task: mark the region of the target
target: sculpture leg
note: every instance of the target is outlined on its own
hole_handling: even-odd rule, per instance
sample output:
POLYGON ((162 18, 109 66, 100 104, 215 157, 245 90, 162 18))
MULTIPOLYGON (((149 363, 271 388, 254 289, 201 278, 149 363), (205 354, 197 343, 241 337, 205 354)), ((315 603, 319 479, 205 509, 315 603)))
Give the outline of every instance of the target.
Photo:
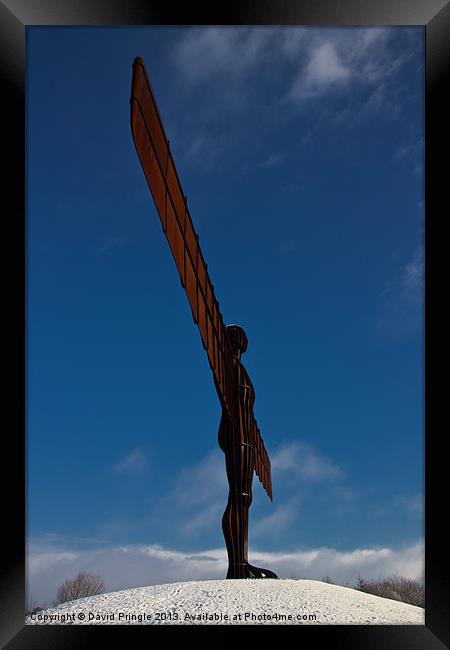
POLYGON ((222 519, 222 528, 225 539, 228 554, 229 564, 227 575, 227 579, 248 578, 277 578, 276 574, 266 569, 255 567, 248 562, 248 520, 249 510, 252 500, 251 486, 253 475, 253 447, 249 444, 241 443, 232 445, 225 449, 227 474, 230 488, 227 506, 222 519))
POLYGON ((251 487, 253 467, 253 449, 249 444, 238 444, 230 445, 225 451, 227 475, 229 484, 228 502, 222 520, 222 528, 227 548, 229 563, 227 578, 244 578, 246 573, 248 546, 248 513, 252 498, 251 487))

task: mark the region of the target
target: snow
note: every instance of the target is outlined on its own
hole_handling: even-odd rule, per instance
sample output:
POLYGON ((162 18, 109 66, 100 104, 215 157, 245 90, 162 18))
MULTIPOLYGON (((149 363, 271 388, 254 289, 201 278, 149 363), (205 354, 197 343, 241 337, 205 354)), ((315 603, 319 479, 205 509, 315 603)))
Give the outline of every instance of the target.
POLYGON ((172 583, 131 589, 87 597, 51 608, 26 618, 26 624, 183 624, 354 624, 361 625, 374 624, 425 625, 425 612, 422 608, 364 593, 351 588, 310 580, 280 579, 248 580, 212 580, 172 583))

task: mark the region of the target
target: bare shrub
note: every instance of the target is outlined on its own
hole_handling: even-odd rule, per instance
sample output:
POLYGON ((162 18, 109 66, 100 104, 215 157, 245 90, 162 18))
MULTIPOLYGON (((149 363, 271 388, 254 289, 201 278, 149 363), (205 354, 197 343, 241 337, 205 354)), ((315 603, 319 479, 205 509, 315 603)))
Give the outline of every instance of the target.
POLYGON ((367 580, 358 575, 355 589, 374 595, 399 601, 421 607, 425 607, 425 601, 424 588, 417 582, 411 579, 405 578, 395 574, 384 578, 367 580))
POLYGON ((335 584, 333 580, 332 580, 330 576, 327 575, 322 578, 322 582, 329 584, 335 584))
POLYGON ((103 580, 100 576, 85 572, 81 572, 72 579, 66 580, 58 589, 55 603, 58 605, 68 601, 76 600, 82 598, 103 593, 105 588, 103 580))

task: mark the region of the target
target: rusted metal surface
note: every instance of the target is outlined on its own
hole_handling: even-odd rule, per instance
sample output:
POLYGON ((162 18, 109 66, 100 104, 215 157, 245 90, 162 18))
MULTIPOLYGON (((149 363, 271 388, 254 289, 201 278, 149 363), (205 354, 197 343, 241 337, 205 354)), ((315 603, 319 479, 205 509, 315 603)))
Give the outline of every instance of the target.
MULTIPOLYGON (((188 298, 194 321, 198 326, 203 346, 206 351, 221 404, 233 422, 236 416, 232 372, 232 353, 220 309, 190 214, 170 149, 154 94, 142 58, 136 58, 133 65, 131 97, 131 128, 135 146, 176 265, 180 274, 180 279, 188 298)), ((250 430, 255 449, 254 469, 269 497, 272 501, 270 461, 256 421, 252 413, 250 430)))
POLYGON ((131 129, 137 152, 165 234, 190 305, 194 321, 198 327, 203 346, 206 351, 214 382, 222 407, 222 414, 218 436, 219 445, 224 452, 228 482, 230 487, 227 505, 222 520, 222 526, 227 548, 229 563, 227 578, 277 578, 270 570, 253 566, 248 561, 248 514, 252 499, 252 479, 254 470, 272 501, 272 491, 270 461, 253 412, 255 392, 247 372, 241 361, 241 355, 247 348, 247 337, 243 329, 236 325, 225 325, 188 207, 173 159, 152 88, 142 59, 138 58, 134 60, 130 104, 131 129))

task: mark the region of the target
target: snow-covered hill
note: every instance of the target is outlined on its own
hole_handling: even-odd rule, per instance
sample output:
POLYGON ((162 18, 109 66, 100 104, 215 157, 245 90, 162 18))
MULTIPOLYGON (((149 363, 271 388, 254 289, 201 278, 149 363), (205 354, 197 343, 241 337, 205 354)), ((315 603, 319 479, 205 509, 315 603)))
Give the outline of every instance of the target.
POLYGON ((214 580, 172 583, 126 590, 93 596, 65 603, 57 607, 40 612, 26 619, 26 624, 229 624, 406 624, 425 624, 425 609, 367 594, 353 589, 312 580, 276 579, 259 580, 214 580))

